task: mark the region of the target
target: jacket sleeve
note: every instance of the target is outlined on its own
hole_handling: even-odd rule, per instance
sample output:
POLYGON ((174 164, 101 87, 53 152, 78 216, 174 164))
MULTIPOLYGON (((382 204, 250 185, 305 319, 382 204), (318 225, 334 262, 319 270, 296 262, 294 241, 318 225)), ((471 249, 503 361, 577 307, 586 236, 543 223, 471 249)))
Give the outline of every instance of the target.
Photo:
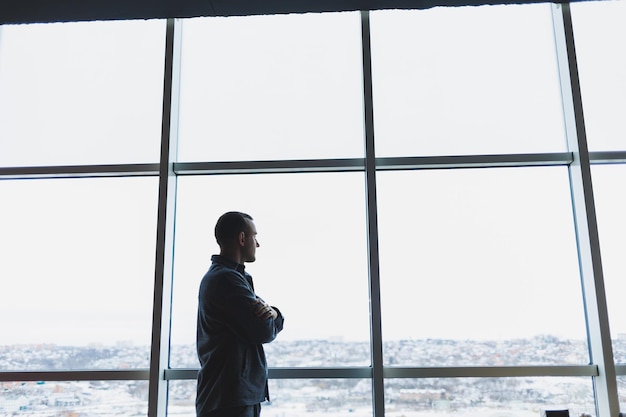
POLYGON ((283 316, 281 311, 276 307, 275 306, 271 306, 278 314, 277 318, 273 320, 274 322, 275 330, 276 334, 283 330, 284 320, 284 316, 283 316))
POLYGON ((206 308, 212 312, 211 316, 232 332, 240 340, 247 343, 256 344, 268 343, 274 340, 283 327, 284 320, 280 312, 276 319, 262 319, 257 317, 254 311, 254 303, 257 297, 243 276, 227 274, 213 281, 213 285, 206 290, 206 308))

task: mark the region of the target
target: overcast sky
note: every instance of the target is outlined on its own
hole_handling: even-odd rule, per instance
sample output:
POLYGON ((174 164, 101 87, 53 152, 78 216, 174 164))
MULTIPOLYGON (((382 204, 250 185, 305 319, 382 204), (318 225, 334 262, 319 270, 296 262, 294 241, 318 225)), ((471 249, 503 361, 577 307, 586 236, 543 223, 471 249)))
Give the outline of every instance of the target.
MULTIPOLYGON (((547 334, 584 339, 585 329, 566 167, 396 172, 378 173, 383 334, 385 338, 510 338, 547 334)), ((377 156, 413 156, 442 154, 562 152, 565 147, 549 5, 537 5, 372 13, 372 35, 377 156)), ((180 161, 363 157, 359 13, 338 14, 192 20, 184 28, 181 96, 180 161)), ((127 340, 148 345, 150 333, 157 197, 157 178, 1 181, 0 238, 0 314, 11 319, 0 321, 1 344, 42 342, 81 343, 127 340)), ((369 314, 364 174, 360 173, 191 177, 180 178, 178 194, 172 343, 194 342, 197 285, 217 249, 211 231, 219 213, 233 209, 247 211, 255 217, 261 245, 257 262, 248 266, 260 295, 283 310, 287 320, 283 340, 338 337, 365 341, 369 336, 369 314)), ((161 21, 5 26, 0 36, 0 166, 154 162, 158 160, 165 23, 161 21)), ((622 77, 626 64, 592 48, 606 36, 626 36, 622 25, 599 24, 592 5, 575 5, 575 22, 581 33, 580 64, 592 149, 625 149, 600 127, 608 123, 620 132, 619 118, 602 112, 607 108, 625 109, 615 92, 626 93, 622 77), (612 66, 599 77, 592 63, 609 59, 612 66)), ((615 190, 626 176, 623 167, 594 167, 607 287, 619 295, 624 267, 620 254, 625 228, 615 190)), ((626 333, 625 312, 614 297, 609 298, 614 333, 626 333)))

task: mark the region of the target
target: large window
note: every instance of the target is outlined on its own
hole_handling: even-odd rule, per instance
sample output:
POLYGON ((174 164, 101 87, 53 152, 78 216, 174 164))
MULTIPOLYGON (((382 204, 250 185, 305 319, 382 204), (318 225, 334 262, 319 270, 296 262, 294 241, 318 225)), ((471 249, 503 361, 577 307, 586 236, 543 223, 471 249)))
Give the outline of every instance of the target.
POLYGON ((0 27, 0 315, 0 415, 195 416, 195 381, 198 365, 195 349, 198 286, 218 248, 212 233, 218 215, 230 210, 248 211, 255 219, 260 246, 256 262, 247 265, 258 293, 285 314, 285 330, 266 347, 272 401, 263 405, 263 416, 419 417, 434 415, 531 417, 546 409, 569 409, 572 416, 616 417, 626 391, 626 323, 622 322, 623 223, 626 151, 619 124, 623 35, 624 1, 572 4, 529 4, 198 18, 29 24, 0 27))

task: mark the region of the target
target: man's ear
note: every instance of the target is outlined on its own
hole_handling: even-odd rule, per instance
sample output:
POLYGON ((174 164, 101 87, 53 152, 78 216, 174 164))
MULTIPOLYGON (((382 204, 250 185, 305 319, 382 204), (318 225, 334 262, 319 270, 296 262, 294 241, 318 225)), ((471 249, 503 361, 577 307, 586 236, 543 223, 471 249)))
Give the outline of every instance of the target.
POLYGON ((238 245, 243 246, 245 245, 245 232, 241 231, 238 235, 237 240, 238 245))

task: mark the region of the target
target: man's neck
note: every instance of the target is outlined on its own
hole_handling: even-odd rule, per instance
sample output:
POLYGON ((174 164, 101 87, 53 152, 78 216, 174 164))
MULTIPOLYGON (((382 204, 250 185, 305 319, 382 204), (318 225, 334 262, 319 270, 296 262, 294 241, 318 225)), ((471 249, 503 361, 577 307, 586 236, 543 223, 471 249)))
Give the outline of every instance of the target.
POLYGON ((238 264, 243 265, 244 263, 243 261, 240 253, 236 252, 222 250, 219 255, 234 262, 238 264))

